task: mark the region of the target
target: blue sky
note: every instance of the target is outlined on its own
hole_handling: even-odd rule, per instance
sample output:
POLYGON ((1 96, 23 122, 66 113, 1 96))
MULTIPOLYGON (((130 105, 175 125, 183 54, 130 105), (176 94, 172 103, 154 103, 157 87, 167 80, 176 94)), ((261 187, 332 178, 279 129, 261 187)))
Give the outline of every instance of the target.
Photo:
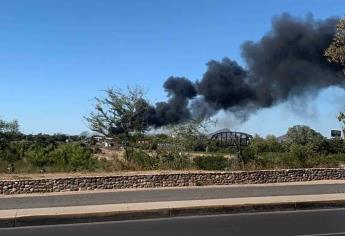
MULTIPOLYGON (((101 90, 111 86, 124 88, 128 85, 139 85, 147 89, 149 99, 154 102, 166 99, 162 84, 170 75, 185 76, 193 80, 199 79, 206 70, 205 63, 211 59, 219 60, 226 56, 241 62, 239 47, 246 40, 256 41, 269 30, 272 16, 286 12, 303 18, 307 13, 312 13, 315 18, 322 19, 332 16, 343 16, 345 11, 344 0, 264 0, 260 1, 250 0, 233 1, 227 0, 177 0, 173 1, 153 0, 148 1, 134 0, 119 1, 113 0, 48 0, 33 0, 27 1, 5 0, 0 4, 0 116, 4 119, 18 119, 21 125, 21 131, 28 133, 63 133, 76 134, 88 129, 82 117, 92 111, 93 97, 102 95, 101 90)), ((295 124, 306 124, 326 135, 333 129, 341 127, 335 117, 343 107, 344 91, 340 89, 329 89, 304 103, 303 109, 297 110, 289 104, 283 104, 272 109, 263 110, 255 114, 245 124, 239 124, 229 115, 219 114, 219 125, 262 135, 273 134, 280 135, 286 132, 287 128, 295 124)))

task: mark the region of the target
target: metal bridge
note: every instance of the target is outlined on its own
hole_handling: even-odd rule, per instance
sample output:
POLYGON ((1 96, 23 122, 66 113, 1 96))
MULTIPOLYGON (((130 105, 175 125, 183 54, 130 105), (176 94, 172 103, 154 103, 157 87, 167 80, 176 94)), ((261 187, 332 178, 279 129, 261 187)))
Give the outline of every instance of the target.
POLYGON ((246 133, 241 132, 223 131, 222 132, 218 132, 213 134, 212 133, 211 140, 215 140, 218 141, 221 146, 226 146, 235 147, 240 149, 242 147, 248 146, 253 138, 253 136, 246 133))

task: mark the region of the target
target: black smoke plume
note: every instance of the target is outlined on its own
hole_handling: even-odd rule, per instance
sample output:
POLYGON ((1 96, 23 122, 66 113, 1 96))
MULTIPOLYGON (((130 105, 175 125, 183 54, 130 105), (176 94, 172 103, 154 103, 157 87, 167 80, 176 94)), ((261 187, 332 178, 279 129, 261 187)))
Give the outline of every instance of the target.
POLYGON ((153 126, 158 127, 167 125, 172 124, 176 124, 184 121, 187 119, 191 118, 191 113, 188 104, 190 99, 194 98, 197 94, 196 88, 194 84, 189 80, 183 77, 169 77, 165 82, 163 86, 165 90, 168 94, 169 100, 166 102, 160 102, 156 104, 156 107, 150 110, 150 122, 153 126))
POLYGON ((283 14, 272 19, 272 29, 257 42, 248 41, 243 43, 241 47, 242 56, 246 65, 245 69, 235 61, 225 58, 221 61, 210 60, 207 64, 207 69, 200 81, 194 83, 183 77, 171 77, 164 83, 164 87, 169 97, 169 101, 157 103, 155 108, 152 108, 152 125, 157 127, 182 122, 192 117, 203 118, 209 117, 221 110, 231 111, 238 117, 243 119, 261 108, 268 108, 291 99, 303 99, 306 95, 317 94, 320 90, 333 86, 344 87, 345 79, 340 66, 328 62, 323 55, 324 51, 331 42, 335 32, 337 18, 331 18, 324 20, 315 20, 311 15, 302 20, 287 14, 283 14))

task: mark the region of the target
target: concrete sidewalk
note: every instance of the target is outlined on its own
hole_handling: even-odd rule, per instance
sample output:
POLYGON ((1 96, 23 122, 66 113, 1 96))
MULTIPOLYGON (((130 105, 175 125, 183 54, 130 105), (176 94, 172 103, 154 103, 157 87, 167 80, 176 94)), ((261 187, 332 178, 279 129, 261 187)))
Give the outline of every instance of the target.
POLYGON ((100 205, 80 206, 60 207, 25 209, 0 210, 0 227, 30 226, 35 225, 58 224, 107 221, 152 218, 157 218, 194 215, 219 214, 266 211, 295 210, 302 210, 318 208, 345 207, 345 192, 338 194, 308 195, 285 196, 265 197, 234 198, 228 199, 215 199, 184 201, 173 201, 155 202, 137 203, 115 204, 100 205))

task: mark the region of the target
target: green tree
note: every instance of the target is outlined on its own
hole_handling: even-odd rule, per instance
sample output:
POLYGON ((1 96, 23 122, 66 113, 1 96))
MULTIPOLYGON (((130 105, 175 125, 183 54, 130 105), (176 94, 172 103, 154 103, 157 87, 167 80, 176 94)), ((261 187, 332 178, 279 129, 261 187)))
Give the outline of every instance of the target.
POLYGON ((206 135, 207 131, 207 127, 214 121, 210 120, 192 120, 170 127, 172 136, 174 137, 173 142, 177 145, 182 148, 180 151, 196 151, 194 150, 201 147, 199 146, 204 146, 206 150, 206 147, 209 141, 206 135))
POLYGON ((130 152, 133 153, 133 145, 139 137, 141 137, 149 127, 149 117, 148 117, 150 105, 145 99, 143 90, 139 88, 129 88, 126 93, 118 89, 110 89, 106 90, 106 98, 96 98, 96 102, 95 111, 91 113, 89 117, 84 117, 89 124, 90 129, 93 131, 98 132, 104 135, 115 139, 122 140, 125 148, 127 160, 130 160, 130 152))
POLYGON ((1 159, 13 164, 18 158, 15 151, 11 145, 11 142, 17 139, 21 135, 19 132, 19 126, 18 121, 14 120, 14 121, 9 122, 2 120, 0 120, 0 159, 1 159))
POLYGON ((260 135, 255 135, 250 145, 251 149, 252 148, 256 155, 261 153, 272 152, 280 152, 284 151, 282 145, 278 142, 277 138, 273 135, 268 135, 265 139, 259 136, 260 135))
POLYGON ((268 152, 268 147, 267 143, 266 143, 264 138, 260 137, 259 135, 255 135, 252 140, 250 146, 252 150, 253 150, 255 154, 259 154, 261 153, 268 152))
POLYGON ((17 120, 11 121, 12 122, 7 122, 3 120, 0 120, 0 133, 10 133, 14 134, 15 133, 19 133, 19 124, 17 120))
POLYGON ((325 55, 330 62, 338 63, 339 64, 344 66, 345 64, 345 18, 344 18, 339 21, 339 22, 336 29, 336 33, 332 42, 325 52, 325 55))
POLYGON ((325 150, 326 141, 324 137, 319 133, 307 126, 300 125, 296 125, 288 129, 287 136, 286 141, 285 139, 285 144, 289 150, 301 150, 302 148, 296 147, 297 146, 303 146, 303 149, 304 151, 304 149, 308 150, 308 153, 319 153, 325 150))
POLYGON ((343 133, 345 133, 345 112, 340 112, 337 118, 338 118, 339 122, 341 122, 343 125, 343 133))
MULTIPOLYGON (((325 52, 325 55, 330 62, 332 62, 345 66, 345 18, 341 19, 339 22, 336 29, 336 33, 332 42, 325 52)), ((345 126, 345 113, 341 112, 338 117, 338 120, 344 124, 345 126)), ((344 72, 345 74, 345 70, 344 68, 344 72)), ((343 130, 345 131, 344 127, 343 130)))
POLYGON ((268 151, 271 152, 283 152, 284 150, 283 146, 282 145, 278 140, 276 136, 272 135, 267 135, 266 138, 267 145, 268 147, 268 151))

